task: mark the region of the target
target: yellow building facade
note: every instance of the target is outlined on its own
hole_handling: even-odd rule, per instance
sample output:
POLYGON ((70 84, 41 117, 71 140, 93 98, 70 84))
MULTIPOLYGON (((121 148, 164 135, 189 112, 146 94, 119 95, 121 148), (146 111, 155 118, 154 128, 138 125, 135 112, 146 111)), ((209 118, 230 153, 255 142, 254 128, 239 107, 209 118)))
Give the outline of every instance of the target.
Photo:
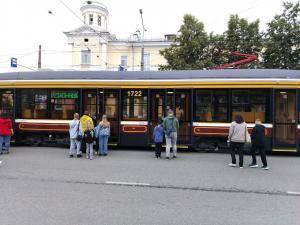
POLYGON ((140 32, 137 32, 128 39, 119 39, 108 31, 108 22, 109 13, 107 7, 103 4, 97 1, 85 1, 80 9, 83 17, 84 25, 74 30, 68 32, 64 32, 68 39, 68 43, 72 46, 72 65, 74 69, 89 70, 125 70, 136 71, 141 70, 142 46, 144 46, 144 70, 158 70, 159 65, 165 65, 166 61, 163 56, 160 55, 159 51, 163 49, 171 46, 174 35, 167 35, 163 38, 151 39, 142 39, 140 32))

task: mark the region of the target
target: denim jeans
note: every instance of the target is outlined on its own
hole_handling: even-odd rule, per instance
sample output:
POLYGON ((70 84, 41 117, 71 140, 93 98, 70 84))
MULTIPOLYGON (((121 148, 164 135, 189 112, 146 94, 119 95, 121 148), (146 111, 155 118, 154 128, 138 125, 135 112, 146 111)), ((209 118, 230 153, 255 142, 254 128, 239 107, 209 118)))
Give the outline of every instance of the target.
POLYGON ((10 143, 11 136, 1 136, 0 134, 0 141, 1 147, 0 151, 4 152, 5 151, 9 151, 10 143), (4 143, 4 147, 3 145, 4 143))
POLYGON ((170 149, 172 145, 173 155, 173 156, 177 156, 177 132, 173 132, 169 135, 171 136, 165 136, 166 140, 166 157, 170 157, 170 149))
POLYGON ((81 141, 79 141, 75 138, 71 138, 70 141, 70 146, 69 155, 73 155, 75 154, 80 155, 81 153, 81 141))
POLYGON ((102 154, 107 154, 108 150, 108 146, 107 148, 108 142, 108 136, 99 136, 99 153, 102 154))
POLYGON ((89 159, 93 159, 93 143, 86 143, 86 158, 89 159))

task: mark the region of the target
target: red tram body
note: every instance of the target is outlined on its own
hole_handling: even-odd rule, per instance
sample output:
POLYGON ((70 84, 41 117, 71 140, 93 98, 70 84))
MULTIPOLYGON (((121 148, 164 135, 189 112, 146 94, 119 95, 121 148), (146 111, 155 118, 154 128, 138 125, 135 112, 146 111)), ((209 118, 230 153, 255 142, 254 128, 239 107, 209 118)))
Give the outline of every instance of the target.
POLYGON ((248 124, 250 133, 256 118, 260 118, 266 127, 266 144, 268 151, 284 151, 299 152, 300 128, 299 114, 300 104, 300 71, 286 70, 265 70, 261 69, 229 70, 175 71, 114 72, 100 71, 49 71, 10 73, 0 75, 0 110, 10 114, 14 118, 16 134, 14 139, 18 143, 34 144, 53 143, 68 143, 68 135, 69 123, 75 112, 83 113, 87 109, 96 120, 105 113, 111 122, 112 130, 110 141, 110 145, 146 147, 152 145, 152 131, 158 120, 164 116, 169 108, 173 109, 180 123, 178 138, 179 146, 186 148, 205 149, 215 150, 221 148, 226 148, 226 141, 231 121, 236 114, 241 114, 248 124))

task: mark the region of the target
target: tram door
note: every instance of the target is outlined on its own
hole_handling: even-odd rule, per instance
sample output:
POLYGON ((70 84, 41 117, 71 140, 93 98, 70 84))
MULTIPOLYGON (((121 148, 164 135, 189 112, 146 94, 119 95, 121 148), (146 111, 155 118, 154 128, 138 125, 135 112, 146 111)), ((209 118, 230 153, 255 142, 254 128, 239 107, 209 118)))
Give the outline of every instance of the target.
POLYGON ((158 124, 159 120, 160 119, 164 118, 165 114, 165 90, 151 90, 150 93, 150 105, 149 130, 149 143, 153 143, 153 133, 154 127, 158 124))
POLYGON ((13 112, 14 110, 14 102, 13 91, 9 90, 0 90, 0 116, 2 113, 7 115, 13 118, 14 114, 13 112))
POLYGON ((178 133, 178 144, 189 144, 191 141, 191 92, 190 90, 186 90, 182 89, 184 90, 167 90, 166 97, 166 111, 167 113, 168 109, 173 109, 174 113, 176 116, 179 122, 180 127, 178 133))
POLYGON ((274 148, 296 148, 296 90, 275 90, 275 114, 274 129, 275 133, 274 138, 274 148))
POLYGON ((178 143, 181 144, 188 144, 190 143, 191 135, 191 94, 190 90, 176 90, 175 95, 175 103, 174 112, 179 122, 180 127, 178 133, 178 143))
POLYGON ((104 101, 104 107, 103 114, 107 115, 107 117, 110 123, 111 129, 110 143, 114 144, 118 144, 119 142, 119 124, 120 126, 119 117, 119 90, 105 90, 104 92, 100 91, 99 95, 101 96, 102 94, 104 101))

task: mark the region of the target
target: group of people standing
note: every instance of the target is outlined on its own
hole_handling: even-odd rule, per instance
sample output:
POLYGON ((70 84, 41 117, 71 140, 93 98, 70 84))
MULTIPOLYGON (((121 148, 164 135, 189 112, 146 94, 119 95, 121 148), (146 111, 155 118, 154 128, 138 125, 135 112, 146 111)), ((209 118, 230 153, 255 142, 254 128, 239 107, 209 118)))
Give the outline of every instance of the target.
MULTIPOLYGON (((100 121, 95 124, 88 111, 85 111, 81 119, 78 113, 74 113, 74 119, 69 123, 70 144, 69 157, 71 158, 75 156, 78 158, 82 157, 82 153, 86 150, 86 158, 91 160, 94 156, 94 145, 96 142, 96 151, 99 156, 106 156, 108 153, 108 141, 110 134, 110 125, 106 115, 103 115, 100 121)), ((258 151, 261 157, 262 165, 261 169, 268 170, 269 168, 267 162, 265 148, 265 134, 266 130, 260 119, 256 119, 254 128, 252 129, 251 136, 248 132, 247 125, 242 116, 237 114, 234 121, 231 124, 228 137, 228 142, 231 152, 231 163, 228 165, 232 167, 237 167, 235 154, 238 153, 239 157, 239 167, 242 168, 244 163, 243 156, 244 147, 247 143, 251 144, 251 149, 252 161, 249 165, 249 167, 254 168, 258 167, 256 159, 256 151, 258 151)), ((155 145, 155 158, 161 158, 162 146, 165 137, 166 143, 166 159, 170 160, 170 152, 171 146, 173 151, 173 159, 177 158, 177 132, 179 128, 179 123, 172 110, 170 109, 167 116, 159 121, 159 124, 154 129, 153 134, 153 138, 155 145)), ((14 133, 11 119, 6 115, 2 113, 0 120, 0 155, 9 153, 10 141, 11 137, 14 133)), ((2 162, 0 159, 0 165, 2 162)))
POLYGON ((102 156, 106 156, 108 153, 108 139, 110 135, 110 124, 107 119, 107 115, 103 115, 101 121, 94 125, 93 119, 91 117, 88 111, 85 111, 83 116, 80 118, 79 114, 77 113, 74 114, 74 119, 69 123, 70 129, 69 128, 70 138, 70 144, 69 157, 71 158, 75 156, 78 158, 82 157, 82 153, 86 150, 86 158, 92 160, 94 156, 94 143, 96 143, 96 148, 98 155, 102 156))
POLYGON ((239 168, 243 168, 243 155, 244 145, 251 144, 251 148, 252 161, 249 165, 250 168, 257 168, 258 166, 256 159, 256 151, 258 151, 261 157, 262 164, 263 164, 261 168, 265 170, 269 169, 267 162, 265 148, 265 136, 266 130, 260 119, 256 119, 255 124, 252 130, 251 135, 248 132, 247 125, 242 116, 236 114, 235 119, 231 124, 228 137, 228 143, 231 150, 231 156, 232 162, 228 165, 232 167, 237 167, 235 153, 237 152, 239 156, 239 168))
POLYGON ((165 136, 166 142, 166 159, 169 160, 170 158, 170 150, 172 146, 174 160, 177 156, 177 132, 179 128, 179 124, 178 120, 174 115, 174 114, 173 110, 169 109, 168 112, 168 116, 163 119, 160 120, 158 125, 154 128, 153 134, 153 138, 155 145, 155 157, 157 158, 161 158, 162 146, 164 140, 164 136, 165 136))

